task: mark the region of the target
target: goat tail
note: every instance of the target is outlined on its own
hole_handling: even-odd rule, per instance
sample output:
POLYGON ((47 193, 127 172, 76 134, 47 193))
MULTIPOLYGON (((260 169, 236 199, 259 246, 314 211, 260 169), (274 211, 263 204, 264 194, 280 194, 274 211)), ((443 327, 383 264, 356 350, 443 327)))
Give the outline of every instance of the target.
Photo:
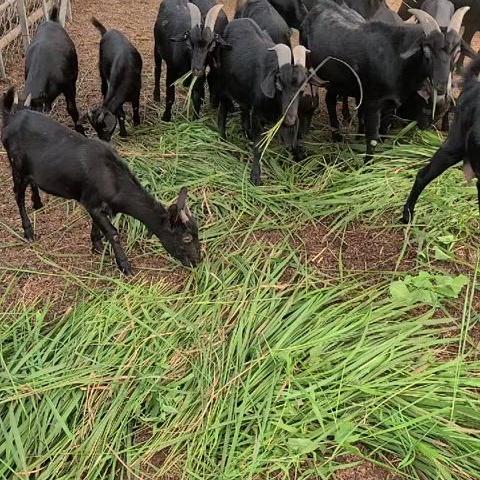
POLYGON ((464 85, 466 86, 473 82, 480 81, 480 55, 477 55, 470 63, 467 67, 465 71, 464 78, 464 85))
POLYGON ((96 29, 100 32, 101 36, 106 35, 104 34, 108 31, 107 30, 104 25, 100 22, 94 17, 92 17, 91 20, 91 22, 96 29))
POLYGON ((54 22, 58 22, 59 18, 59 10, 58 6, 54 5, 52 9, 49 16, 49 20, 54 22))
POLYGON ((3 95, 2 110, 2 118, 3 128, 5 128, 8 124, 10 116, 14 111, 18 103, 18 94, 13 86, 8 89, 8 91, 3 95))

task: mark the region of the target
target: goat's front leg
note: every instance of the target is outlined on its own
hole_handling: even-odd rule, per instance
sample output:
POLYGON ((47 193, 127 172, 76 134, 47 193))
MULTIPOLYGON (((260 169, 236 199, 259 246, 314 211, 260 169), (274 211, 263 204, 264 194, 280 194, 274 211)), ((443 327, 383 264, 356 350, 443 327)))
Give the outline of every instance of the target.
POLYGON ((119 123, 120 136, 123 137, 127 137, 128 135, 125 124, 125 112, 123 108, 123 106, 120 106, 117 111, 116 115, 119 123))
POLYGON ((175 101, 175 87, 174 83, 178 77, 172 73, 172 68, 167 65, 166 82, 166 104, 164 113, 162 117, 162 120, 167 122, 171 121, 171 114, 173 105, 175 101))
POLYGON ((227 119, 229 108, 229 103, 228 99, 222 97, 219 101, 219 105, 217 117, 217 123, 219 132, 222 139, 226 140, 226 127, 227 119))
POLYGON ((251 117, 251 131, 253 142, 253 161, 250 178, 252 183, 256 186, 262 185, 261 175, 262 171, 261 158, 261 152, 259 147, 259 143, 261 140, 261 127, 257 119, 252 112, 251 117))
POLYGON ((342 136, 339 132, 340 126, 337 114, 337 92, 331 89, 327 89, 325 100, 329 117, 330 123, 332 130, 332 138, 334 142, 342 141, 342 136))
POLYGON ((16 201, 19 211, 21 219, 24 232, 24 236, 27 241, 34 241, 34 234, 33 227, 27 213, 25 205, 25 194, 28 183, 24 176, 23 176, 12 167, 12 175, 14 186, 14 192, 16 201))
POLYGON ((102 253, 104 248, 103 239, 103 235, 101 230, 94 220, 92 219, 91 237, 92 247, 92 252, 95 253, 102 253))
POLYGON ((33 183, 31 183, 31 191, 32 195, 31 195, 33 210, 38 210, 42 208, 43 206, 40 195, 38 187, 33 183))
POLYGON ((434 155, 428 164, 419 171, 416 177, 414 184, 407 200, 404 206, 403 213, 401 221, 406 224, 412 221, 414 216, 414 211, 416 203, 420 195, 429 183, 439 176, 449 168, 458 163, 462 160, 463 152, 463 145, 461 142, 456 149, 447 144, 441 147, 434 155))
POLYGON ((140 123, 139 107, 140 105, 140 92, 137 92, 139 93, 135 95, 135 97, 132 101, 133 121, 133 125, 137 127, 140 123))
POLYGON ((123 249, 120 243, 119 234, 108 218, 108 216, 98 208, 91 208, 87 210, 92 218, 93 223, 97 225, 111 245, 115 256, 116 262, 119 268, 125 275, 129 275, 133 274, 133 270, 123 249))
POLYGON ((378 143, 379 139, 379 130, 381 117, 381 113, 379 108, 375 106, 366 106, 364 113, 365 130, 366 142, 366 150, 365 163, 367 164, 372 162, 376 147, 378 143))

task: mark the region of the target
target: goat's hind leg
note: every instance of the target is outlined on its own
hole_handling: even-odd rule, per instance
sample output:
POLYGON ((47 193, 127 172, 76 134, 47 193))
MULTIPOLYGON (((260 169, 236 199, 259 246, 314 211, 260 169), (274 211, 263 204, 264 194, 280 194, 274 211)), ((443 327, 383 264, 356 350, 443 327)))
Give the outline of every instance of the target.
POLYGON ((95 253, 100 254, 104 251, 103 236, 102 231, 95 221, 92 219, 91 237, 92 247, 92 253, 95 253))
POLYGON ((84 135, 85 133, 83 126, 79 122, 79 118, 80 118, 76 103, 76 87, 74 86, 66 89, 64 93, 65 98, 66 102, 66 106, 68 114, 70 115, 74 123, 74 127, 76 131, 84 135))
POLYGON ((33 227, 27 213, 25 205, 25 195, 26 189, 29 184, 28 180, 19 172, 14 168, 12 166, 12 175, 14 186, 14 192, 16 201, 19 211, 21 219, 24 232, 24 236, 27 241, 34 241, 34 234, 33 227))
POLYGON ((36 184, 32 183, 30 183, 32 204, 34 210, 38 210, 42 208, 43 206, 40 195, 39 190, 36 184))
POLYGON ((125 124, 125 112, 123 108, 123 106, 120 106, 117 112, 117 116, 119 124, 120 136, 123 137, 127 137, 128 135, 125 124))

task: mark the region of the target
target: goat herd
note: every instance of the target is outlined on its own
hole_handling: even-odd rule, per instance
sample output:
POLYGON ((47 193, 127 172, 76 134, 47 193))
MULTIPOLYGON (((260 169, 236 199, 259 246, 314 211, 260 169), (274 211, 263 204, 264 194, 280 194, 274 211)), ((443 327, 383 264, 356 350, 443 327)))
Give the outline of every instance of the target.
MULTIPOLYGON (((243 130, 253 145, 252 183, 261 184, 260 138, 267 128, 274 124, 297 160, 303 157, 302 143, 319 103, 319 86, 326 87, 326 102, 334 142, 341 139, 336 103, 341 98, 343 119, 350 121, 348 98, 355 98, 358 111, 358 131, 366 137, 366 163, 372 160, 380 135, 387 133, 394 119, 401 117, 428 127, 443 115, 443 125, 449 132, 446 142, 419 173, 404 209, 402 220, 407 223, 413 219, 415 203, 425 186, 449 167, 463 161, 466 177, 480 179, 480 59, 468 43, 480 26, 480 2, 476 0, 425 0, 419 9, 401 8, 397 14, 382 0, 238 0, 234 20, 228 22, 222 5, 210 0, 162 0, 155 26, 155 100, 159 102, 162 61, 166 63, 166 99, 163 120, 170 121, 175 97, 175 84, 183 79, 190 86, 195 116, 199 116, 207 82, 211 106, 218 109, 218 128, 225 139, 227 115, 239 106, 243 130), (462 94, 455 108, 455 116, 450 126, 447 116, 453 105, 452 80, 456 68, 461 68, 466 55, 473 59, 465 70, 462 94), (300 44, 292 48, 290 27, 300 31, 300 44), (468 41, 461 39, 465 30, 468 41)), ((133 272, 110 218, 122 212, 143 222, 150 232, 156 235, 169 253, 185 265, 195 266, 201 259, 197 224, 187 205, 187 189, 181 188, 177 201, 167 208, 151 197, 108 143, 118 123, 121 137, 126 135, 124 103, 132 102, 134 125, 139 123, 142 58, 130 41, 118 30, 107 30, 96 18, 91 21, 101 35, 99 63, 103 104, 81 118, 76 106, 77 56, 74 44, 58 21, 58 9, 54 6, 49 19, 40 25, 26 55, 24 100, 20 102, 13 86, 4 94, 2 139, 11 165, 14 191, 26 240, 34 240, 33 228, 25 208, 25 191, 30 185, 34 210, 42 207, 39 189, 62 198, 75 200, 83 205, 92 218, 91 238, 93 251, 102 251, 104 237, 110 242, 119 268, 126 274, 133 272), (46 115, 59 95, 63 93, 76 133, 46 115), (82 123, 87 117, 102 141, 86 138, 82 123)), ((480 180, 476 184, 480 201, 480 180)))

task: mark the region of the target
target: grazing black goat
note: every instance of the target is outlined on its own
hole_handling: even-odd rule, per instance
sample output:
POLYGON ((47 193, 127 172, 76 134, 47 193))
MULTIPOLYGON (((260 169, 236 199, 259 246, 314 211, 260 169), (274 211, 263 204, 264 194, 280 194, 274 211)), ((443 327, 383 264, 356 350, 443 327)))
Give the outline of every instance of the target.
POLYGON ((174 83, 191 70, 194 77, 195 83, 192 89, 192 100, 195 116, 199 115, 202 101, 204 97, 205 70, 208 64, 211 69, 208 78, 211 102, 215 107, 218 103, 217 93, 218 87, 216 51, 217 46, 228 48, 222 38, 222 34, 228 22, 225 13, 221 12, 223 5, 215 3, 211 0, 195 0, 191 3, 186 0, 164 0, 160 6, 154 29, 155 43, 155 77, 154 100, 160 102, 160 80, 162 63, 164 59, 167 67, 166 78, 166 107, 162 119, 170 122, 172 109, 175 99, 175 87, 174 83))
POLYGON ((67 110, 73 121, 76 130, 83 134, 83 128, 79 122, 79 114, 76 104, 76 83, 78 75, 78 60, 75 45, 65 30, 58 21, 58 8, 54 7, 51 12, 50 19, 40 24, 34 37, 26 52, 25 69, 25 92, 30 104, 30 108, 38 111, 49 112, 55 99, 61 94, 65 95, 67 110))
MULTIPOLYGON (((383 6, 389 9, 384 0, 333 0, 337 3, 341 5, 345 5, 350 8, 358 12, 363 18, 368 19, 372 18, 377 12, 379 8, 383 6)), ((304 0, 304 3, 309 12, 314 6, 316 6, 319 0, 304 0)))
POLYGON ((304 19, 307 14, 307 10, 303 1, 304 0, 268 0, 272 5, 284 19, 289 27, 299 30, 304 19))
POLYGON ((415 205, 420 195, 427 185, 449 168, 463 161, 465 177, 468 182, 475 177, 477 181, 478 200, 480 209, 480 56, 471 62, 466 71, 464 79, 464 89, 456 108, 455 116, 446 141, 434 155, 428 164, 418 172, 415 182, 403 210, 402 222, 407 223, 413 220, 415 205))
MULTIPOLYGON (((465 17, 464 24, 464 31, 463 38, 466 44, 470 45, 476 32, 480 32, 480 1, 476 0, 451 0, 456 10, 463 7, 470 7, 470 10, 465 17)), ((402 2, 398 12, 402 19, 406 20, 409 16, 408 9, 411 7, 421 7, 423 10, 425 1, 421 0, 410 0, 406 2, 402 2)), ((458 61, 458 65, 463 65, 466 54, 462 52, 458 61)))
POLYGON ((218 119, 220 133, 225 139, 226 119, 233 100, 240 105, 244 128, 254 144, 254 153, 251 180, 257 186, 261 181, 261 156, 258 144, 264 125, 273 124, 283 118, 280 134, 283 141, 296 152, 298 136, 298 109, 301 96, 300 90, 304 87, 307 79, 307 71, 305 67, 306 49, 298 45, 293 51, 293 65, 292 61, 292 51, 287 45, 274 43, 267 33, 261 29, 253 20, 247 18, 234 20, 225 28, 224 39, 233 47, 229 50, 220 50, 220 77, 222 81, 218 119))
POLYGON ((200 260, 200 247, 197 224, 186 205, 187 193, 185 188, 181 190, 177 201, 167 210, 146 191, 113 149, 107 143, 85 137, 68 129, 59 123, 42 114, 18 106, 15 91, 12 87, 3 97, 3 118, 2 141, 7 152, 11 167, 15 196, 22 222, 25 237, 29 242, 34 239, 33 228, 25 208, 25 191, 29 185, 32 190, 33 208, 42 208, 39 189, 56 196, 77 201, 83 205, 92 218, 91 240, 94 251, 102 251, 102 234, 106 237, 113 249, 118 266, 126 275, 133 272, 119 240, 119 235, 109 219, 113 214, 124 213, 137 219, 146 225, 149 231, 157 235, 166 250, 185 265, 196 265, 200 260))
POLYGON ((108 31, 95 17, 90 21, 101 34, 99 64, 103 102, 102 106, 87 113, 88 117, 99 138, 106 141, 110 141, 118 121, 120 129, 120 134, 123 138, 128 135, 125 126, 125 112, 123 108, 124 103, 131 102, 133 113, 133 125, 139 125, 140 121, 139 110, 140 94, 141 90, 142 60, 140 53, 122 33, 114 29, 108 31))
POLYGON ((290 46, 290 37, 291 33, 287 24, 283 18, 271 4, 266 0, 241 0, 237 2, 235 18, 249 18, 255 21, 261 29, 266 31, 274 42, 275 43, 282 43, 290 46))
MULTIPOLYGON (((430 16, 425 12, 413 9, 410 11, 419 21, 421 25, 391 25, 381 22, 367 22, 357 13, 330 0, 319 0, 318 5, 311 10, 304 23, 301 33, 301 43, 311 51, 310 59, 313 66, 317 66, 328 57, 336 58, 345 62, 355 70, 363 87, 363 101, 359 115, 359 131, 366 135, 366 163, 372 160, 379 137, 380 120, 382 110, 395 108, 412 93, 421 89, 427 79, 432 90, 443 96, 447 91, 450 75, 451 52, 459 47, 459 36, 443 34, 430 16)), ((327 89, 326 102, 335 141, 338 139, 339 124, 336 111, 336 101, 338 95, 354 97, 360 102, 360 91, 357 80, 352 73, 339 62, 330 62, 320 69, 319 75, 330 83, 327 89)))
POLYGON ((448 131, 449 125, 449 112, 453 104, 452 91, 452 78, 454 69, 458 61, 461 52, 470 57, 474 57, 475 53, 468 44, 463 41, 459 34, 464 15, 468 12, 469 7, 463 7, 455 11, 454 6, 449 0, 424 0, 421 9, 427 13, 437 24, 437 28, 445 34, 446 50, 450 57, 450 67, 451 75, 446 94, 436 100, 435 106, 427 83, 417 92, 411 94, 397 110, 397 116, 409 120, 416 120, 419 128, 424 129, 428 128, 440 118, 442 118, 442 130, 448 131))

